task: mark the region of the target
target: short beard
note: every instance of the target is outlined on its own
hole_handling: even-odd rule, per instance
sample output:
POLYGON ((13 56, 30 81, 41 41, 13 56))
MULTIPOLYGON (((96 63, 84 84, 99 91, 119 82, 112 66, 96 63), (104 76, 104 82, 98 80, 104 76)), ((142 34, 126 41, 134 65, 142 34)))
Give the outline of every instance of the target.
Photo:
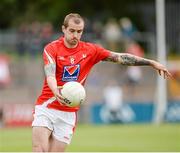
POLYGON ((78 44, 78 40, 70 40, 66 39, 66 41, 69 47, 73 47, 77 45, 78 44))
POLYGON ((71 40, 67 42, 72 46, 73 46, 77 45, 78 41, 79 40, 71 40))

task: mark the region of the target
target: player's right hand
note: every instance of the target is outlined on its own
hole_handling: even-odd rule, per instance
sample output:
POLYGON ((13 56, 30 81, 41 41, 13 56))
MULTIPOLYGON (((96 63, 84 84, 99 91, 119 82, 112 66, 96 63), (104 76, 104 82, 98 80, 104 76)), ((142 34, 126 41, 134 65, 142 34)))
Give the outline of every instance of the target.
POLYGON ((58 102, 63 105, 66 105, 65 100, 66 98, 62 96, 61 92, 62 86, 59 86, 58 89, 58 91, 54 94, 58 102))

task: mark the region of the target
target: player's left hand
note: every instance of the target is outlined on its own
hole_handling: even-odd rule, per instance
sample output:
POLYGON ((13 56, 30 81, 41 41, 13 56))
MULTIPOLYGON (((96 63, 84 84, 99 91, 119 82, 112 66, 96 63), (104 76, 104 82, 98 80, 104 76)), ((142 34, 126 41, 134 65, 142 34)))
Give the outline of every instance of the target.
POLYGON ((152 61, 152 67, 158 71, 159 75, 164 77, 164 79, 172 78, 172 74, 168 71, 166 67, 160 63, 155 61, 152 61))

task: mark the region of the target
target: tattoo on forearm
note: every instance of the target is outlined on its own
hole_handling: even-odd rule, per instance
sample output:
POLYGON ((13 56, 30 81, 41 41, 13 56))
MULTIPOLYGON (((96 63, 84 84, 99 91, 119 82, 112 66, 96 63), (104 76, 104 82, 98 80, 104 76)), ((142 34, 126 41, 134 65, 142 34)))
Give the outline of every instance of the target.
POLYGON ((116 63, 119 63, 123 65, 132 66, 140 66, 149 65, 151 64, 149 60, 147 59, 136 56, 129 54, 124 54, 112 53, 109 57, 104 60, 109 61, 116 63))
POLYGON ((137 66, 150 65, 150 62, 147 60, 143 58, 134 56, 132 55, 121 55, 122 63, 124 65, 132 65, 133 67, 133 65, 137 66))
POLYGON ((56 65, 51 63, 52 64, 45 65, 44 69, 45 71, 46 76, 55 76, 56 69, 56 65))

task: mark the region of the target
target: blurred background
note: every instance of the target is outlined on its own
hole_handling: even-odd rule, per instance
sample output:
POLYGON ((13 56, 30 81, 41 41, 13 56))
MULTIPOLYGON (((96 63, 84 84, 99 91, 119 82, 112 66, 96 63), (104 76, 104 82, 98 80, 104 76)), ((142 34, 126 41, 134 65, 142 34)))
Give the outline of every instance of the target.
MULTIPOLYGON (((61 28, 64 16, 72 12, 76 12, 82 15, 85 19, 86 24, 84 34, 82 40, 99 44, 106 48, 117 52, 134 54, 145 58, 158 59, 157 42, 157 4, 155 0, 113 0, 109 1, 103 0, 85 0, 63 0, 59 1, 43 0, 36 1, 28 0, 0 0, 0 12, 1 16, 0 25, 0 133, 0 151, 31 151, 31 136, 30 127, 32 119, 32 112, 36 99, 41 92, 44 77, 42 55, 44 46, 51 41, 56 39, 62 35, 61 28), (20 137, 21 142, 14 144, 15 137, 20 137), (23 140, 27 140, 26 148, 22 146, 23 140), (14 130, 16 134, 12 134, 14 130)), ((121 131, 121 126, 134 127, 132 126, 143 125, 144 130, 148 129, 149 125, 157 130, 155 125, 168 125, 168 131, 164 132, 172 136, 172 141, 163 144, 162 148, 156 148, 152 150, 151 146, 146 148, 141 145, 137 148, 128 149, 126 148, 119 148, 122 144, 114 144, 112 148, 105 148, 105 143, 101 151, 180 151, 178 143, 180 140, 180 58, 180 0, 159 0, 164 2, 165 16, 165 48, 166 64, 173 76, 173 80, 167 80, 164 93, 164 86, 158 90, 158 78, 157 74, 152 68, 144 67, 129 67, 103 62, 96 65, 89 76, 85 86, 87 93, 87 100, 81 107, 78 116, 81 132, 87 125, 92 128, 101 125, 102 127, 116 125, 121 131), (157 99, 162 96, 166 97, 164 101, 157 99), (171 144, 175 146, 166 147, 171 144)), ((77 149, 74 144, 68 151, 93 151, 91 147, 86 149, 81 149, 82 145, 77 149)), ((79 138, 77 134, 74 141, 79 138)), ((137 126, 135 130, 137 133, 137 126)), ((127 135, 124 139, 128 138, 127 135)))

